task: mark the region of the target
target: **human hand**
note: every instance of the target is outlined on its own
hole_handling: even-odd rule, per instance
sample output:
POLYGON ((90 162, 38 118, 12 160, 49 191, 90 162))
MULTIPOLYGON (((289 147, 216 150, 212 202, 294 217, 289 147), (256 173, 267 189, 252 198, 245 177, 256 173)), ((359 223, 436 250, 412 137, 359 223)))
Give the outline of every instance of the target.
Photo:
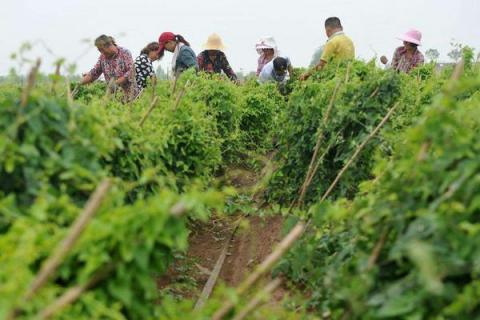
POLYGON ((380 59, 381 63, 385 65, 388 63, 388 58, 387 60, 386 56, 381 56, 380 59))
POLYGON ((310 73, 307 72, 305 73, 301 75, 300 75, 299 79, 300 81, 304 81, 306 80, 311 76, 310 73))

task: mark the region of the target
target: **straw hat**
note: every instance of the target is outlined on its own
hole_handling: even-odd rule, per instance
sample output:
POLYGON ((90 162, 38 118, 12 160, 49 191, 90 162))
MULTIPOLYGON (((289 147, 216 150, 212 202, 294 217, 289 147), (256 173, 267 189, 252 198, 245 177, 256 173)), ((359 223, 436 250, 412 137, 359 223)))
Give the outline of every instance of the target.
POLYGON ((218 34, 214 33, 208 37, 207 41, 203 46, 204 49, 207 50, 218 50, 222 51, 227 47, 225 47, 221 38, 218 34))

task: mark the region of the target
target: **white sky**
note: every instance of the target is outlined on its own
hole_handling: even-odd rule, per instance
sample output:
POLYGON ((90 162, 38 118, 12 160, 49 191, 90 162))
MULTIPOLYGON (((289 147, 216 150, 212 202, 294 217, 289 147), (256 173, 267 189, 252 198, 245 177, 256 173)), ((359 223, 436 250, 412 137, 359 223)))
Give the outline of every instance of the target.
MULTIPOLYGON (((332 16, 340 16, 346 32, 354 40, 359 58, 368 59, 377 54, 391 56, 395 48, 402 43, 395 38, 413 26, 423 32, 424 42, 422 49, 435 48, 441 52, 441 59, 447 60, 451 39, 480 49, 480 0, 405 0, 401 1, 375 0, 302 0, 290 1, 268 0, 204 0, 162 1, 144 0, 118 1, 108 0, 2 0, 0 24, 0 74, 6 74, 10 68, 18 65, 9 57, 24 41, 37 42, 41 39, 54 53, 56 57, 52 56, 39 43, 28 56, 32 57, 41 56, 43 60, 43 71, 53 71, 52 63, 58 57, 64 57, 70 62, 75 61, 88 47, 81 39, 92 39, 103 33, 116 37, 119 45, 129 49, 135 57, 148 42, 156 41, 161 32, 170 31, 184 35, 198 55, 209 33, 216 32, 222 36, 227 47, 226 53, 234 70, 253 71, 256 67, 257 54, 253 47, 258 38, 267 35, 274 35, 282 53, 288 55, 295 66, 307 66, 315 49, 327 41, 323 26, 325 18, 332 16)), ((94 65, 99 54, 94 48, 77 61, 79 73, 87 71, 94 65)), ((167 53, 161 65, 167 66, 171 59, 171 54, 167 53)))

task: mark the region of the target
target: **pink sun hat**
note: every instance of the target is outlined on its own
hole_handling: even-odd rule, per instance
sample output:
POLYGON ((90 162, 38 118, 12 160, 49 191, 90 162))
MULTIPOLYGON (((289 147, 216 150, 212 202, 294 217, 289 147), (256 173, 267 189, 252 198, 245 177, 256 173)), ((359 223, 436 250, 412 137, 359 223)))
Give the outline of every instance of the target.
POLYGON ((419 31, 415 29, 410 29, 409 31, 404 34, 400 37, 397 39, 404 41, 418 45, 421 45, 422 33, 419 31))

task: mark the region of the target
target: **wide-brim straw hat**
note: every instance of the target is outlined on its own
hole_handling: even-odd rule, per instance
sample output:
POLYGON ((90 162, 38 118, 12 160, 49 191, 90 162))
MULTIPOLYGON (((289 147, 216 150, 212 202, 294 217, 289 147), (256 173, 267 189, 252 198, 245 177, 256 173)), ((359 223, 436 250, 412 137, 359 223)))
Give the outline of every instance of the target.
POLYGON ((420 46, 421 45, 422 33, 419 31, 414 29, 410 29, 410 30, 398 38, 400 40, 418 45, 420 46))
POLYGON ((221 38, 218 34, 214 33, 208 37, 207 41, 203 46, 204 49, 207 50, 218 50, 222 51, 226 49, 226 47, 223 42, 221 38))

